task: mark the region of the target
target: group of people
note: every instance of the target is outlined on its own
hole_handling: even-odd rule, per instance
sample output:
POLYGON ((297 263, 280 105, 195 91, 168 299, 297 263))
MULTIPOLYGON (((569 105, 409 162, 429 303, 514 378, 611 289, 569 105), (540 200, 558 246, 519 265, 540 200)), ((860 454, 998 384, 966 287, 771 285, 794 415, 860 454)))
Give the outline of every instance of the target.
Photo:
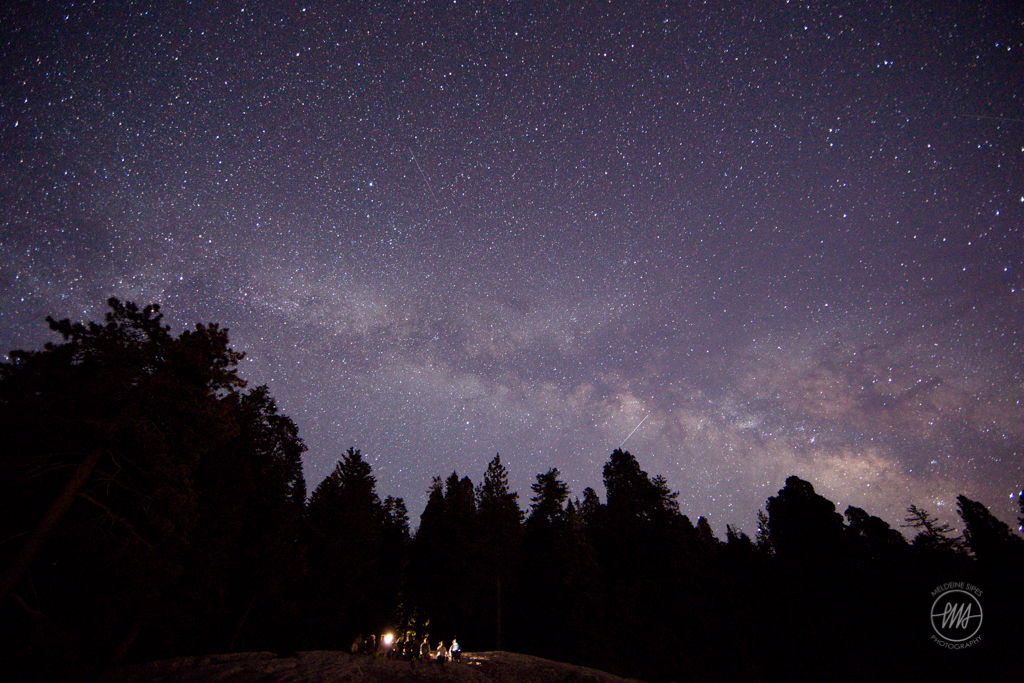
POLYGON ((404 638, 400 637, 396 638, 392 633, 385 633, 378 638, 375 633, 365 637, 361 634, 354 639, 350 650, 353 655, 359 654, 380 656, 408 661, 421 660, 433 660, 441 662, 461 660, 461 648, 456 638, 453 638, 450 645, 446 646, 443 640, 438 641, 436 647, 431 648, 429 634, 423 637, 422 641, 418 642, 411 636, 404 638))

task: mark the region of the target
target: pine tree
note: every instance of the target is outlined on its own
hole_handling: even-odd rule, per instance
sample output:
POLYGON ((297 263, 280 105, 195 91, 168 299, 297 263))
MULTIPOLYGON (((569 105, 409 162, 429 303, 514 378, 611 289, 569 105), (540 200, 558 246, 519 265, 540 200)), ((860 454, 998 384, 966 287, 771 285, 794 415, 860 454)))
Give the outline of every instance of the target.
POLYGON ((716 547, 719 543, 712 530, 708 521, 705 517, 702 516, 698 518, 698 522, 696 528, 697 537, 698 541, 708 547, 716 547))
POLYGON ((221 650, 265 648, 282 644, 278 638, 284 624, 294 624, 298 616, 297 607, 290 598, 304 569, 304 549, 298 539, 305 506, 305 484, 302 474, 301 454, 306 450, 293 421, 280 414, 267 388, 262 386, 237 396, 234 405, 238 422, 238 434, 219 455, 201 462, 193 478, 199 497, 197 528, 191 543, 189 562, 182 583, 186 596, 180 604, 191 602, 191 613, 182 614, 182 630, 191 635, 192 650, 214 647, 221 650), (191 627, 185 623, 205 611, 207 616, 191 627))
POLYGON ((496 454, 488 465, 483 480, 476 491, 479 531, 477 540, 480 574, 489 579, 480 586, 482 593, 480 603, 483 608, 482 620, 489 626, 493 623, 492 648, 501 649, 502 645, 507 596, 515 593, 514 579, 520 550, 522 513, 517 503, 518 494, 509 490, 507 470, 501 461, 500 455, 496 454))
POLYGON ((385 523, 389 532, 399 537, 409 537, 409 520, 407 508, 403 498, 399 497, 387 496, 383 502, 383 507, 385 515, 385 523))
POLYGON ((410 583, 414 587, 410 596, 412 607, 424 621, 428 620, 433 637, 448 638, 458 634, 467 649, 474 647, 472 636, 483 628, 478 598, 482 593, 480 573, 476 571, 479 560, 477 556, 478 519, 473 481, 454 472, 443 482, 435 477, 429 492, 428 502, 421 516, 420 525, 413 542, 410 583))
POLYGON ((556 651, 554 644, 572 627, 567 622, 574 587, 573 561, 568 540, 571 532, 567 510, 568 488, 557 468, 553 468, 537 475, 533 484, 530 511, 525 527, 524 554, 524 590, 521 608, 521 621, 525 627, 525 647, 531 652, 548 656, 556 651))
POLYGON ((957 498, 959 513, 964 523, 964 540, 977 558, 991 565, 1002 565, 1009 566, 1024 556, 1024 540, 1014 534, 1008 525, 994 516, 982 503, 970 499, 960 494, 957 498))
POLYGON ((522 512, 517 504, 518 493, 510 491, 508 481, 508 472, 501 460, 499 453, 487 465, 483 480, 476 490, 476 501, 481 523, 499 533, 498 539, 503 534, 515 534, 522 519, 522 512))
POLYGON ((590 487, 585 487, 583 491, 583 497, 578 507, 581 515, 583 519, 588 526, 594 524, 600 512, 602 504, 595 490, 590 487))
POLYGON ((603 469, 603 478, 606 490, 606 499, 609 512, 623 518, 638 519, 647 515, 652 510, 650 505, 653 492, 648 476, 640 467, 635 457, 627 451, 615 449, 603 469))
POLYGON ((912 541, 915 546, 927 549, 954 552, 962 550, 963 541, 961 537, 954 534, 953 528, 947 523, 941 523, 933 516, 924 509, 912 504, 907 509, 907 514, 901 527, 919 530, 912 541))
POLYGON ((357 632, 377 632, 393 618, 397 603, 397 586, 387 582, 384 561, 385 510, 376 492, 376 483, 371 467, 358 449, 349 448, 332 471, 313 492, 308 505, 308 514, 311 533, 310 548, 312 567, 310 592, 306 597, 313 622, 310 630, 320 647, 343 647, 357 632))
POLYGON ((530 489, 535 493, 531 498, 531 512, 527 523, 531 526, 540 528, 551 529, 564 521, 565 504, 569 494, 569 487, 560 479, 561 475, 558 468, 551 468, 547 472, 538 474, 530 489))

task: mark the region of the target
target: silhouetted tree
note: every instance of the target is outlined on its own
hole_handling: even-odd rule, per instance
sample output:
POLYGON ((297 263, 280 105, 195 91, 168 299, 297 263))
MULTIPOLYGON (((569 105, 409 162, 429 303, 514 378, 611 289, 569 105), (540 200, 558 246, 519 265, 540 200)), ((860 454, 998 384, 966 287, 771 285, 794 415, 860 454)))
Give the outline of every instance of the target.
POLYGON ((924 509, 912 504, 907 509, 907 514, 901 527, 916 529, 918 532, 912 540, 915 546, 928 550, 935 550, 952 552, 959 551, 962 547, 962 539, 954 533, 952 527, 947 523, 941 523, 933 516, 924 509))
POLYGON ((386 625, 392 627, 401 625, 408 607, 408 567, 410 547, 410 533, 408 511, 404 499, 400 497, 386 496, 383 502, 384 522, 382 538, 381 582, 384 591, 391 593, 394 610, 387 617, 395 617, 386 625))
POLYGON ((768 536, 775 561, 783 573, 776 576, 773 603, 768 608, 780 615, 773 635, 784 633, 786 638, 773 640, 771 648, 795 677, 805 679, 822 677, 827 660, 839 656, 833 639, 819 628, 810 626, 837 620, 851 605, 848 597, 835 592, 836 575, 849 569, 845 548, 845 531, 842 518, 836 511, 834 502, 816 493, 811 483, 791 475, 781 490, 766 501, 768 520, 768 536))
POLYGON ((670 494, 666 496, 667 490, 662 479, 657 483, 653 482, 641 468, 635 457, 627 451, 615 449, 603 469, 603 478, 606 489, 606 503, 610 514, 621 519, 642 520, 653 518, 666 508, 675 505, 675 498, 670 494))
POLYGON ((568 502, 569 488, 556 467, 538 474, 533 484, 530 511, 525 527, 523 595, 519 604, 523 646, 528 651, 547 656, 556 656, 560 650, 581 654, 585 653, 593 634, 594 603, 600 599, 595 560, 588 540, 585 520, 572 503, 568 502))
POLYGON ((834 503, 816 493, 810 483, 795 476, 791 476, 786 479, 784 488, 766 502, 770 545, 780 557, 809 566, 819 562, 835 561, 842 545, 844 527, 842 517, 836 512, 834 503))
MULTIPOLYGON (((483 626, 477 600, 483 589, 477 568, 476 545, 478 521, 473 481, 454 472, 443 483, 435 477, 413 544, 410 565, 410 605, 436 638, 450 638, 457 634, 467 649, 473 647, 473 639, 483 626)), ((489 591, 492 585, 488 579, 487 584, 489 591)))
POLYGON ((750 555, 755 551, 755 547, 749 536, 745 533, 732 525, 726 525, 726 547, 728 551, 732 556, 739 557, 750 555))
POLYGON ((5 454, 0 460, 0 493, 12 512, 2 519, 4 576, 0 582, 4 620, 20 635, 3 643, 11 649, 7 662, 32 658, 37 678, 80 671, 125 657, 158 656, 190 649, 222 648, 260 628, 268 603, 277 603, 299 567, 281 557, 297 558, 294 523, 304 496, 299 457, 304 448, 288 418, 279 415, 262 387, 245 394, 235 368, 243 355, 229 348, 227 332, 216 325, 199 325, 174 337, 155 305, 143 308, 111 298, 104 323, 47 320, 63 340, 38 351, 13 351, 0 368, 0 427, 5 435, 5 454), (222 625, 215 637, 194 625, 211 621, 222 625), (225 496, 242 505, 248 514, 220 502, 225 496))
POLYGON ((706 546, 711 547, 717 546, 719 542, 717 538, 714 535, 709 523, 705 517, 701 516, 698 520, 696 527, 697 539, 706 546))
POLYGON ((974 581, 983 588, 985 638, 990 641, 990 651, 1005 660, 991 666, 989 678, 994 678, 1008 666, 1024 638, 1024 627, 1020 615, 1020 605, 1024 603, 1024 584, 1021 580, 1020 570, 1024 563, 1024 540, 1012 531, 1009 525, 994 516, 985 505, 960 494, 957 498, 959 514, 964 524, 964 540, 974 557, 974 581))
POLYGON ((500 455, 491 460, 478 488, 466 477, 433 478, 416 535, 410 541, 408 511, 402 498, 379 498, 371 466, 357 449, 349 449, 306 503, 301 461, 304 447, 293 422, 280 413, 265 386, 246 391, 225 331, 212 324, 172 336, 156 308, 111 301, 105 324, 49 323, 64 339, 35 352, 15 351, 0 367, 0 424, 6 439, 0 459, 0 494, 7 505, 0 519, 1 614, 6 628, 4 672, 31 661, 34 679, 85 678, 112 661, 252 648, 345 647, 353 634, 394 626, 444 640, 456 635, 470 648, 512 644, 519 649, 655 680, 824 680, 839 674, 849 679, 986 678, 1007 670, 1021 636, 1019 567, 1024 565, 1024 541, 978 501, 957 497, 969 555, 950 527, 913 505, 903 525, 917 531, 912 546, 882 519, 851 505, 841 518, 832 502, 794 475, 758 514, 756 543, 730 524, 719 542, 705 516, 692 525, 664 476, 649 476, 631 453, 616 448, 602 470, 606 503, 589 487, 574 501, 557 467, 537 475, 525 523, 500 455), (935 586, 954 578, 984 586, 984 646, 946 658, 928 641, 927 612, 935 586))
POLYGON ((585 487, 583 491, 583 497, 580 503, 577 507, 582 518, 588 526, 594 523, 602 505, 596 491, 590 487, 585 487))
POLYGON ((958 511, 964 523, 964 540, 976 557, 993 565, 1008 566, 1024 552, 1024 540, 1014 534, 1008 525, 994 516, 982 503, 970 499, 963 495, 957 496, 958 511))
POLYGON ((304 570, 304 549, 298 537, 305 506, 305 486, 300 458, 305 449, 294 423, 280 413, 265 386, 234 397, 233 406, 238 423, 238 433, 216 457, 203 460, 193 476, 199 502, 197 525, 190 546, 189 559, 180 583, 178 607, 189 607, 179 612, 177 628, 186 635, 190 651, 253 649, 280 646, 285 624, 295 625, 301 614, 296 582, 304 570), (196 624, 197 613, 206 615, 196 624))
POLYGON ((388 496, 383 500, 383 505, 386 525, 389 531, 400 537, 407 537, 409 534, 409 521, 407 508, 403 499, 399 497, 388 496))
POLYGON ((509 490, 507 470, 501 461, 500 455, 496 454, 487 467, 483 479, 476 492, 479 536, 477 540, 480 575, 490 580, 481 586, 482 594, 480 604, 484 608, 482 617, 486 625, 493 625, 491 648, 501 649, 505 616, 504 612, 508 595, 515 595, 514 581, 520 554, 522 514, 517 502, 518 494, 509 490))
POLYGON ((870 515, 862 509, 854 506, 848 506, 845 513, 848 522, 847 527, 847 532, 857 545, 858 552, 869 557, 876 559, 884 558, 905 548, 907 544, 905 538, 897 531, 893 529, 883 520, 875 516, 870 515))
POLYGON ((771 553, 771 544, 769 526, 769 519, 767 513, 762 509, 758 509, 756 517, 757 522, 756 531, 756 544, 759 550, 766 553, 771 553))
POLYGON ((314 644, 342 648, 357 632, 377 632, 393 618, 397 602, 398 586, 387 582, 388 573, 384 564, 385 510, 376 492, 376 482, 371 467, 358 449, 349 448, 339 461, 334 470, 313 492, 308 507, 310 530, 311 582, 307 598, 308 612, 312 620, 310 631, 314 644))
POLYGON ((561 479, 560 471, 556 468, 551 468, 547 472, 536 475, 536 481, 530 486, 534 494, 531 498, 531 510, 528 520, 528 525, 533 527, 550 529, 564 522, 565 508, 569 493, 569 488, 561 479))
MULTIPOLYGON (((700 578, 710 577, 709 567, 711 548, 702 548, 694 528, 679 511, 677 494, 669 490, 665 478, 648 476, 631 453, 616 448, 602 470, 606 493, 606 504, 600 507, 591 528, 591 535, 601 571, 605 593, 606 631, 612 642, 635 642, 635 633, 654 632, 659 634, 659 639, 642 639, 634 643, 632 656, 646 664, 635 674, 648 678, 669 677, 670 660, 681 658, 701 649, 696 624, 704 615, 680 623, 669 616, 691 610, 697 596, 687 588, 700 578)), ((613 670, 622 670, 621 653, 611 649, 602 665, 613 670)))

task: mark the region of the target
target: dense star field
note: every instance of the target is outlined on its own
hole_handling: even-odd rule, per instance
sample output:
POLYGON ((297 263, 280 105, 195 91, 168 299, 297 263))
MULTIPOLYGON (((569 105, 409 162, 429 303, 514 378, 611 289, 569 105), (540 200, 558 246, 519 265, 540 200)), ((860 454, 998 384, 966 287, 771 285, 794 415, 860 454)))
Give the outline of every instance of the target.
POLYGON ((267 384, 310 448, 304 464, 311 491, 349 445, 367 452, 383 494, 404 496, 416 521, 431 477, 457 471, 478 481, 488 460, 499 451, 522 495, 537 473, 557 465, 574 490, 600 485, 601 465, 642 420, 625 445, 649 473, 666 475, 686 514, 707 515, 719 536, 728 522, 752 531, 756 510, 795 473, 840 506, 857 505, 896 523, 913 502, 954 521, 954 495, 964 493, 1011 521, 1024 478, 1024 20, 1014 3, 813 5, 802 3, 331 3, 4 3, 0 16, 0 349, 37 348, 51 337, 42 318, 101 319, 107 296, 160 305, 174 328, 212 320, 229 327, 248 381, 267 384))

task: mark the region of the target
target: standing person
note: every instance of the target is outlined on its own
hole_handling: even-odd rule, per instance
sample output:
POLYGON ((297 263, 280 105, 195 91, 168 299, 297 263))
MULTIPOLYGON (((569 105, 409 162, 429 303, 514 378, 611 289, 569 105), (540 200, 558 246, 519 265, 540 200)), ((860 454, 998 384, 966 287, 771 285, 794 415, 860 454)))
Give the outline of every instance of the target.
POLYGON ((453 638, 449 652, 450 652, 450 657, 452 660, 457 662, 461 660, 461 648, 456 638, 453 638))
POLYGON ((435 659, 442 663, 448 659, 448 652, 445 647, 443 641, 439 641, 436 650, 435 659))
POLYGON ((363 638, 362 634, 358 634, 352 642, 350 649, 351 654, 355 655, 359 654, 363 644, 363 638))
POLYGON ((429 634, 426 634, 423 639, 420 645, 420 651, 419 653, 421 658, 426 659, 430 658, 430 653, 429 634))

